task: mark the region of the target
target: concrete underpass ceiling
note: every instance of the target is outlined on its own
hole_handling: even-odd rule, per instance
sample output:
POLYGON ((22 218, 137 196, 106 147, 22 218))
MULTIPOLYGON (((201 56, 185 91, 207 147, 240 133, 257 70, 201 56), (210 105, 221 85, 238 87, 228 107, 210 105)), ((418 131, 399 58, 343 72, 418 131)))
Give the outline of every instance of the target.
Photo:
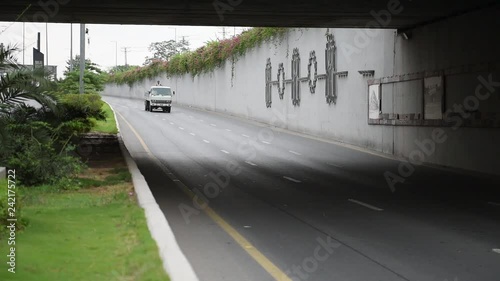
POLYGON ((39 0, 35 1, 19 0, 0 2, 0 21, 9 21, 79 23, 174 25, 237 26, 272 26, 295 27, 364 27, 371 21, 375 20, 374 14, 392 14, 390 20, 383 16, 379 27, 390 28, 409 28, 480 9, 497 5, 500 1, 482 0, 468 0, 456 1, 444 0, 440 1, 430 0, 376 0, 372 1, 360 0, 312 0, 308 1, 286 0, 273 1, 265 0, 173 0, 162 1, 142 0, 99 1, 93 0, 39 0))

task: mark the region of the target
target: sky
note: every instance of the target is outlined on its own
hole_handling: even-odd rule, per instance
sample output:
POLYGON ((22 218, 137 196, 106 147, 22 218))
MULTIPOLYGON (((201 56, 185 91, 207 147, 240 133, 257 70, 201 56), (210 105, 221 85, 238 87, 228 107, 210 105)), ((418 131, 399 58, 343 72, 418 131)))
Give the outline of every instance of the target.
MULTIPOLYGON (((190 42, 190 48, 195 49, 202 46, 209 41, 223 38, 223 27, 179 26, 124 25, 86 24, 89 31, 86 37, 86 57, 99 65, 104 69, 108 69, 114 65, 125 65, 125 48, 127 48, 127 64, 132 65, 142 65, 146 56, 152 56, 147 47, 152 43, 170 40, 181 40, 183 36, 190 42)), ((60 23, 24 23, 24 56, 23 51, 23 22, 0 22, 0 43, 7 45, 16 45, 19 50, 17 57, 19 63, 23 63, 23 56, 25 64, 33 64, 33 49, 37 44, 37 33, 41 32, 41 50, 45 55, 46 61, 48 56, 48 65, 58 65, 58 77, 61 78, 66 65, 66 61, 70 58, 71 41, 73 41, 73 56, 80 54, 80 24, 73 24, 73 40, 71 40, 71 25, 60 23), (48 41, 48 52, 46 45, 48 41)), ((225 27, 226 38, 242 32, 245 28, 235 27, 225 27)))

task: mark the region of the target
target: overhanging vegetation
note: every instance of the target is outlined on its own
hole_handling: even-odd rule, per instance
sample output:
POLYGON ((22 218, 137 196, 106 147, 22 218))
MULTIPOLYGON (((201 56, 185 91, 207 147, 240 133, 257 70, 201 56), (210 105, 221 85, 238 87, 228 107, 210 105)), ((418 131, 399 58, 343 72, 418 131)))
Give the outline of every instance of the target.
POLYGON ((109 76, 108 83, 125 84, 132 85, 137 82, 148 78, 151 79, 165 72, 169 76, 189 74, 195 76, 201 73, 209 72, 220 66, 229 59, 236 60, 243 55, 249 50, 268 40, 279 39, 289 30, 285 28, 258 27, 244 32, 239 35, 229 39, 225 39, 217 41, 212 41, 194 51, 183 52, 175 55, 168 61, 155 60, 149 65, 122 72, 117 72, 109 76))

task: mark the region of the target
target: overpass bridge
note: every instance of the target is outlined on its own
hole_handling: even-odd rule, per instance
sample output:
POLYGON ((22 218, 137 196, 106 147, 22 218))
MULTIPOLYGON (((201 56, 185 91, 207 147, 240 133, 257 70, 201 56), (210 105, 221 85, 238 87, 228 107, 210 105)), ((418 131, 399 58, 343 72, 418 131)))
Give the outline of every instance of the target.
POLYGON ((498 5, 498 1, 490 0, 439 1, 425 0, 375 0, 371 1, 361 0, 342 1, 316 0, 311 1, 289 0, 270 1, 260 0, 192 0, 188 1, 180 0, 156 1, 148 0, 98 1, 72 0, 19 0, 15 1, 1 1, 0 6, 0 21, 20 21, 43 22, 78 23, 176 25, 239 26, 321 27, 372 27, 408 29, 498 5))
POLYGON ((197 76, 169 77, 161 76, 133 85, 109 85, 103 98, 115 108, 125 142, 173 229, 177 239, 201 280, 454 280, 497 281, 500 274, 500 196, 499 192, 500 56, 500 15, 498 1, 280 1, 221 0, 211 1, 55 1, 20 1, 0 2, 0 20, 134 24, 317 27, 327 27, 330 36, 325 37, 325 30, 299 30, 279 47, 263 45, 232 65, 230 61, 212 73, 197 76), (146 112, 141 98, 145 89, 157 80, 167 81, 177 92, 172 113, 146 112), (315 51, 319 76, 315 92, 311 92, 306 75, 311 51, 315 51), (327 80, 327 55, 337 65, 327 80), (377 33, 345 28, 373 27, 384 29, 377 33), (432 165, 417 165, 417 155, 423 155, 432 165), (327 81, 336 81, 335 92, 328 91, 327 81), (372 113, 370 89, 376 92, 372 113), (452 113, 448 122, 443 115, 448 109, 452 113), (301 91, 291 87, 294 77, 301 91), (186 189, 197 196, 185 197, 186 189), (371 43, 364 44, 361 38, 369 38, 371 43))

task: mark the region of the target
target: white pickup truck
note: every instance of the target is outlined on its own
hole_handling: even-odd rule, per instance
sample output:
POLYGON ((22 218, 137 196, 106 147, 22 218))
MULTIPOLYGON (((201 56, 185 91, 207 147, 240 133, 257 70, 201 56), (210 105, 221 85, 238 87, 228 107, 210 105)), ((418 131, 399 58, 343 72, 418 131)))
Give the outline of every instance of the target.
POLYGON ((172 99, 172 95, 175 94, 175 91, 172 91, 170 87, 164 86, 152 86, 149 91, 145 92, 145 110, 151 112, 155 109, 159 108, 163 111, 169 113, 171 112, 172 99))

